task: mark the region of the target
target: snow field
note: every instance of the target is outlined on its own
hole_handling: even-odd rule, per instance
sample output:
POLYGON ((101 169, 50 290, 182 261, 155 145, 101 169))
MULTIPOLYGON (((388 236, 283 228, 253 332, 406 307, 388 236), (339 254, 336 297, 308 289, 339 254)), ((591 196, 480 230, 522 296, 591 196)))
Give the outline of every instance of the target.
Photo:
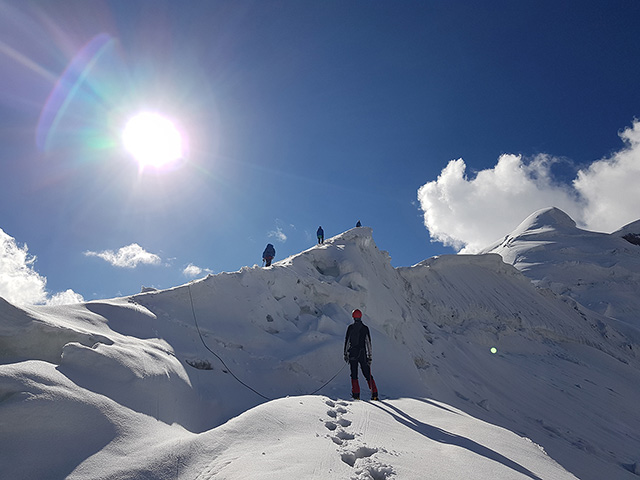
MULTIPOLYGON (((638 331, 628 320, 608 317, 585 307, 577 296, 561 296, 550 288, 537 288, 525 275, 495 254, 435 257, 408 268, 392 268, 388 253, 377 249, 370 229, 360 227, 265 268, 246 267, 237 272, 214 275, 171 289, 76 305, 21 309, 0 300, 0 473, 8 478, 185 478, 262 478, 431 479, 488 478, 497 479, 635 479, 640 445, 638 331), (373 371, 383 402, 349 402, 350 380, 341 354, 351 309, 360 308, 373 336, 373 371)), ((624 297, 611 298, 611 309, 625 311, 624 297)), ((545 213, 529 222, 538 230, 545 213)), ((554 234, 554 226, 544 226, 545 234, 554 234)), ((592 286, 606 280, 594 276, 592 286)), ((369 393, 361 376, 364 398, 369 393)))

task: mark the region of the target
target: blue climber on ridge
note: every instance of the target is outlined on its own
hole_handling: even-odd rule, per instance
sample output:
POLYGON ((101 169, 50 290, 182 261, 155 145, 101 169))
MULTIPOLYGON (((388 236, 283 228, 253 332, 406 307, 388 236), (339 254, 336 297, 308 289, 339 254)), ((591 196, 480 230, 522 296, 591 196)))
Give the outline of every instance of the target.
POLYGON ((267 267, 271 266, 271 262, 275 256, 275 249, 273 245, 269 243, 266 247, 263 253, 263 261, 265 262, 265 266, 267 267))
POLYGON ((323 244, 324 242, 324 232, 321 226, 319 226, 317 232, 318 245, 319 244, 323 244))
POLYGON ((358 380, 358 366, 359 364, 371 392, 371 400, 378 400, 378 392, 377 387, 371 373, 372 352, 370 332, 367 326, 362 323, 362 310, 356 309, 352 311, 353 323, 348 326, 345 339, 344 350, 344 360, 350 364, 352 391, 352 398, 356 399, 360 399, 360 388, 358 380))

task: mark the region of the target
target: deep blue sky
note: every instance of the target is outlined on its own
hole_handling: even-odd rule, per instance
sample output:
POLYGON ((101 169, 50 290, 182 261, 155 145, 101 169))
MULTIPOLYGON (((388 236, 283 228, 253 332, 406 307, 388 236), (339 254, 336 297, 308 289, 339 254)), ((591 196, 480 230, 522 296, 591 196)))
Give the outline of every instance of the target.
POLYGON ((568 159, 554 170, 558 182, 570 182, 577 170, 620 149, 618 134, 640 114, 640 39, 640 2, 632 1, 293 1, 82 1, 30 2, 0 1, 0 228, 38 258, 32 268, 46 278, 49 292, 72 289, 88 300, 138 292, 142 284, 166 289, 189 280, 181 272, 189 263, 216 273, 259 263, 266 242, 275 244, 278 260, 314 245, 317 225, 323 225, 327 238, 354 226, 358 219, 372 228, 378 247, 391 253, 393 266, 409 266, 431 256, 455 251, 430 240, 417 199, 418 187, 435 180, 450 160, 464 158, 469 174, 493 167, 501 153, 532 155, 543 153, 568 159), (191 139, 188 163, 170 173, 141 172, 118 144, 124 118, 145 107, 174 117, 191 139), (51 93, 72 59, 99 33, 112 39, 99 56, 84 64, 86 76, 72 87, 45 149, 38 149, 35 141, 39 118, 51 93), (114 251, 134 243, 163 260, 158 264, 121 269, 85 252, 114 251), (288 238, 282 242, 268 234, 279 230, 288 238))

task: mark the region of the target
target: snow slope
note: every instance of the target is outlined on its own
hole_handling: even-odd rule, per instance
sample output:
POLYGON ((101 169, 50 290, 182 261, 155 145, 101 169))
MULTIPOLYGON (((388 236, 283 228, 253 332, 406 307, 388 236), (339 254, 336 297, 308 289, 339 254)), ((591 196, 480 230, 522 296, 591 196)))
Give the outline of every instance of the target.
POLYGON ((497 254, 435 257, 410 268, 392 268, 388 254, 378 249, 368 228, 355 228, 267 268, 247 267, 237 272, 214 275, 172 289, 70 306, 18 308, 0 299, 0 473, 3 478, 330 478, 363 479, 419 478, 568 479, 636 478, 640 470, 640 415, 636 406, 640 393, 639 343, 632 327, 588 309, 574 299, 537 287, 497 254), (361 308, 372 333, 374 354, 373 371, 383 402, 349 402, 349 375, 341 356, 344 334, 353 308, 361 308))
POLYGON ((499 253, 505 261, 513 265, 540 286, 548 288, 559 294, 569 296, 592 310, 640 328, 640 294, 640 241, 640 219, 610 234, 588 231, 577 228, 575 222, 561 210, 553 207, 536 211, 526 219, 510 234, 501 241, 486 249, 484 253, 499 253))

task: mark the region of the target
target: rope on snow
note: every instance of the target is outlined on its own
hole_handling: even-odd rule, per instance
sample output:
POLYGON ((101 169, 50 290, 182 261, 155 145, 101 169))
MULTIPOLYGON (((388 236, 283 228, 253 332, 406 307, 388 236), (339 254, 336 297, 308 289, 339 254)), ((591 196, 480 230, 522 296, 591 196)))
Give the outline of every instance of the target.
MULTIPOLYGON (((268 401, 273 400, 273 398, 268 397, 259 392, 249 385, 238 378, 226 364, 222 358, 209 347, 205 341, 198 324, 191 292, 190 284, 187 285, 189 294, 192 313, 195 325, 200 339, 204 347, 218 359, 226 369, 231 376, 241 384, 259 396, 268 401)), ((338 371, 338 372, 320 387, 314 391, 307 395, 314 395, 326 386, 332 381, 344 370, 346 363, 338 371)))

